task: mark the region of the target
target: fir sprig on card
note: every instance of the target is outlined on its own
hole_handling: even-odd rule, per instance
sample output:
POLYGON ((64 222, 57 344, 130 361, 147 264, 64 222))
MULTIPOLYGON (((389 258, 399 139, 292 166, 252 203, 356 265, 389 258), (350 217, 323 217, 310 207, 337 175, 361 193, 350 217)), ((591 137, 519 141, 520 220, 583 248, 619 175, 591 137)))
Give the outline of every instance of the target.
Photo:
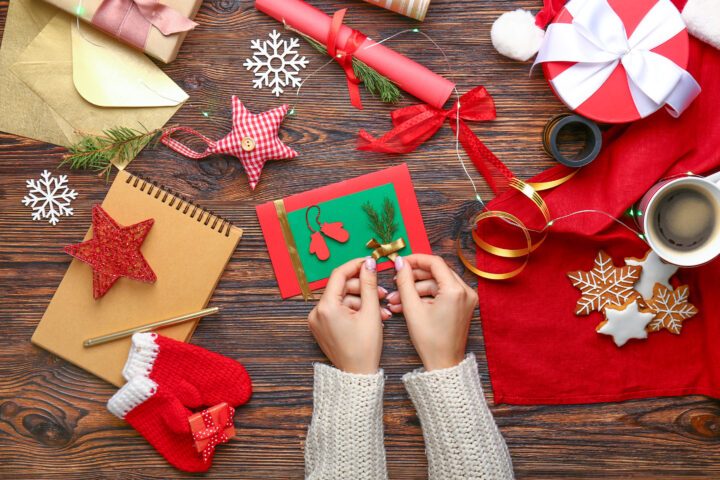
POLYGON ((395 205, 391 202, 389 198, 385 198, 383 206, 382 212, 378 212, 369 202, 364 203, 362 207, 368 217, 368 225, 377 236, 380 243, 386 244, 392 242, 399 226, 395 221, 395 205))
POLYGON ((100 176, 104 174, 108 181, 111 171, 111 162, 115 160, 120 164, 124 164, 130 161, 144 148, 163 132, 163 128, 156 129, 148 131, 142 124, 140 129, 125 127, 115 127, 104 130, 102 135, 86 135, 78 142, 70 146, 67 154, 63 155, 63 159, 59 166, 69 164, 70 169, 86 169, 98 171, 100 176))

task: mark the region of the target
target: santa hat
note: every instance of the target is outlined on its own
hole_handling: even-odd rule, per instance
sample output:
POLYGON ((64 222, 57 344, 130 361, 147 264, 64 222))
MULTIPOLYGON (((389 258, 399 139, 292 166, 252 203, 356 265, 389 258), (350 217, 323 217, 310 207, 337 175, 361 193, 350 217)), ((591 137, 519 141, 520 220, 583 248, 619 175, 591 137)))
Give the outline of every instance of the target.
MULTIPOLYGON (((503 55, 516 60, 527 61, 539 51, 544 37, 544 30, 569 0, 543 0, 544 6, 534 17, 528 10, 519 9, 502 14, 493 24, 491 31, 491 37, 493 45, 497 51, 503 55)), ((720 49, 720 0, 672 0, 675 5, 681 12, 690 34, 720 49)))

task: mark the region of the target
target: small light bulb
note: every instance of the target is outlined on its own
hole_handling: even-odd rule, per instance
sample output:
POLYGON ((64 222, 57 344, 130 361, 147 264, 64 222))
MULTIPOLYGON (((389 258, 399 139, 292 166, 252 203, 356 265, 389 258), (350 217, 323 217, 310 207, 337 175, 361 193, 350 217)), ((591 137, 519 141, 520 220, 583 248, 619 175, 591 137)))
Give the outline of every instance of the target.
POLYGON ((636 213, 638 217, 644 216, 643 215, 642 211, 638 210, 636 213))
POLYGON ((419 33, 419 29, 417 28, 413 28, 412 31, 414 33, 419 33))
POLYGON ((290 115, 294 115, 295 111, 294 107, 290 109, 289 114, 290 115))
POLYGON ((475 197, 478 202, 483 203, 483 202, 480 196, 478 195, 480 194, 476 194, 475 197))
POLYGON ((552 226, 554 224, 554 220, 550 220, 547 224, 548 227, 552 226))
POLYGON ((84 10, 83 6, 79 4, 76 8, 75 10, 75 14, 78 16, 82 16, 84 12, 84 10))
POLYGON ((639 234, 639 238, 643 240, 645 240, 645 235, 643 234, 639 234))
POLYGON ((209 117, 209 116, 208 112, 203 111, 202 113, 205 117, 209 117))

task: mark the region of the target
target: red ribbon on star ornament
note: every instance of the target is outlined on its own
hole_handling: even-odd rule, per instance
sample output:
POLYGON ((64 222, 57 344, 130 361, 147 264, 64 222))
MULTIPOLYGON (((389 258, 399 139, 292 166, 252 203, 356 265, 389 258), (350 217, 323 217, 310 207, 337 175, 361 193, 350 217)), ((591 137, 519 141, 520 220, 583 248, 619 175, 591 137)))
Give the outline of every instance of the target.
POLYGON ((149 283, 155 282, 156 276, 140 250, 142 245, 154 222, 154 218, 129 226, 121 226, 104 211, 99 205, 95 205, 92 210, 93 220, 93 238, 77 244, 66 246, 63 251, 89 265, 93 268, 93 294, 95 299, 102 298, 119 277, 125 277, 149 283))
POLYGON ((228 154, 237 157, 241 162, 247 174, 250 186, 253 191, 259 180, 262 170, 267 160, 295 158, 298 153, 283 143, 278 137, 278 130, 288 110, 288 104, 256 115, 249 112, 237 97, 233 95, 232 100, 233 110, 232 131, 219 141, 215 142, 192 129, 185 127, 176 127, 165 130, 161 138, 161 142, 184 156, 195 159, 201 159, 215 153, 228 154), (208 146, 204 152, 197 152, 169 136, 176 131, 183 131, 200 137, 208 146))

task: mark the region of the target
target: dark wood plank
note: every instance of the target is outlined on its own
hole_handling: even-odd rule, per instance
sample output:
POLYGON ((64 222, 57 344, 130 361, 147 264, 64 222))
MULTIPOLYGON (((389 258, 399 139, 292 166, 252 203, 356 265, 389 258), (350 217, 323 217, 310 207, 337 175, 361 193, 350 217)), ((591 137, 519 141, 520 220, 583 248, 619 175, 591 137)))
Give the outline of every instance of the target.
MULTIPOLYGON (((235 418, 239 437, 219 449, 207 478, 270 479, 302 478, 303 444, 311 411, 312 361, 324 361, 304 322, 311 305, 298 300, 281 301, 254 210, 256 204, 404 162, 409 164, 433 250, 462 272, 454 251, 454 238, 476 209, 473 192, 456 158, 452 133, 447 127, 411 155, 393 157, 353 150, 358 128, 378 134, 388 130, 391 108, 363 93, 364 111, 349 107, 344 77, 336 65, 327 66, 306 84, 299 99, 290 91, 278 99, 265 90, 254 90, 242 63, 250 54, 250 41, 281 25, 253 9, 252 1, 206 0, 198 14, 199 27, 189 35, 176 62, 162 68, 190 94, 190 99, 172 120, 218 138, 230 129, 230 95, 237 94, 253 112, 271 108, 283 101, 294 105, 297 113, 283 123, 282 138, 300 153, 295 160, 269 162, 256 191, 250 191, 242 168, 232 157, 215 156, 197 163, 163 148, 142 152, 129 169, 154 179, 212 209, 246 230, 211 302, 224 311, 200 323, 192 342, 240 360, 251 374, 256 392, 235 418)), ((161 479, 193 477, 169 466, 133 429, 107 412, 104 405, 114 390, 110 385, 28 343, 32 333, 70 261, 60 248, 80 238, 90 224, 90 207, 103 199, 108 187, 91 173, 69 172, 70 183, 79 193, 73 217, 63 218, 57 227, 31 221, 28 209, 19 202, 26 192, 25 180, 59 164, 62 148, 0 133, 0 377, 0 479, 85 478, 161 479)), ((510 449, 518 478, 720 477, 720 403, 703 397, 681 397, 596 405, 519 407, 506 405, 492 408, 510 449)), ((539 72, 527 77, 527 66, 495 54, 488 37, 491 23, 501 12, 522 6, 537 9, 537 2, 434 0, 426 21, 421 24, 359 2, 312 1, 326 12, 350 6, 347 22, 377 39, 417 25, 442 45, 461 93, 484 83, 497 102, 498 120, 470 126, 483 141, 521 177, 527 178, 553 164, 542 152, 539 138, 545 121, 565 109, 550 92, 539 72)), ((388 374, 385 404, 386 441, 391 479, 425 478, 426 462, 419 422, 401 385, 400 375, 419 365, 401 317, 386 322, 383 364, 388 374)), ((416 34, 405 34, 388 45, 440 73, 451 75, 441 53, 416 34)), ((468 349, 477 353, 487 395, 491 400, 480 317, 474 319, 468 349)), ((310 72, 326 60, 305 44, 301 52, 310 58, 310 72)), ((471 170, 485 198, 491 193, 478 174, 471 170)), ((9 2, 0 0, 0 25, 4 24, 9 2)), ((384 273, 380 283, 391 286, 390 273, 384 273)), ((471 274, 463 277, 474 285, 471 274)))

